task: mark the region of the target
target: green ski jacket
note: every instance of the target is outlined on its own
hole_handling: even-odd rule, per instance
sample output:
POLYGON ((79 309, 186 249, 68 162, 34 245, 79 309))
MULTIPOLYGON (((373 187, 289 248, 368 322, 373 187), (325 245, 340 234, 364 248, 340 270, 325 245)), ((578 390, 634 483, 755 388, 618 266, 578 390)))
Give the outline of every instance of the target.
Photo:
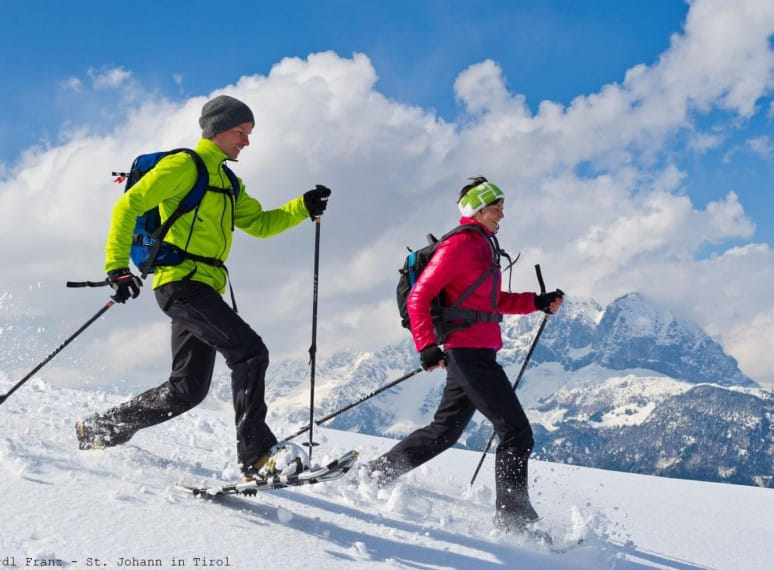
MULTIPOLYGON (((297 225, 309 216, 302 195, 275 209, 264 210, 259 201, 247 194, 243 182, 239 178, 240 189, 235 201, 225 193, 207 191, 198 207, 180 217, 171 227, 164 240, 192 254, 226 261, 231 247, 234 227, 239 228, 254 236, 264 238, 271 237, 297 225)), ((113 209, 106 245, 105 272, 129 266, 129 254, 136 218, 155 206, 159 207, 162 222, 172 213, 183 198, 194 186, 198 172, 193 159, 185 153, 177 153, 165 157, 139 181, 119 198, 113 209)), ((157 266, 154 271, 153 290, 172 281, 189 279, 205 283, 222 294, 227 284, 227 274, 224 268, 188 259, 176 266, 157 266)), ((227 156, 210 139, 200 139, 195 148, 207 167, 210 186, 228 189, 232 186, 222 168, 227 156)))

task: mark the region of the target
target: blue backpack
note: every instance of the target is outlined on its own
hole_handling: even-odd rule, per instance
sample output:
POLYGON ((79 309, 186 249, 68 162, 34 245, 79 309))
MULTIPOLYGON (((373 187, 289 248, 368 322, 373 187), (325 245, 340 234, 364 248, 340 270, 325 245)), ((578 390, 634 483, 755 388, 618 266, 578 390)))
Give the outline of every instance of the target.
POLYGON ((130 257, 144 278, 158 266, 177 265, 187 258, 218 266, 224 265, 219 260, 193 254, 163 240, 172 225, 183 215, 198 207, 206 191, 214 191, 229 194, 233 204, 239 192, 239 182, 234 173, 224 164, 223 168, 230 181, 232 189, 223 189, 209 186, 209 176, 204 162, 196 152, 187 148, 179 148, 168 151, 164 151, 140 155, 133 162, 129 173, 112 172, 114 176, 126 179, 124 192, 129 190, 165 156, 176 153, 184 152, 191 156, 197 166, 197 179, 193 187, 183 199, 175 210, 162 224, 158 207, 152 208, 137 218, 133 234, 130 257))

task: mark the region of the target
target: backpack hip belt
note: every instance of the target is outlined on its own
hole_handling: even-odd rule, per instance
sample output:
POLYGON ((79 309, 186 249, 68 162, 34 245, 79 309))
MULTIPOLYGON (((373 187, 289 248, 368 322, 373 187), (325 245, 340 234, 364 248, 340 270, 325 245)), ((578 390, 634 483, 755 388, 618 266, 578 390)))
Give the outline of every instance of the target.
POLYGON ((159 249, 163 249, 167 254, 161 259, 154 259, 153 267, 157 267, 167 265, 178 265, 183 259, 188 259, 216 267, 226 267, 224 262, 217 258, 202 256, 183 249, 169 242, 164 241, 160 241, 149 244, 146 239, 142 234, 133 234, 133 244, 144 247, 153 247, 157 242, 159 245, 159 249), (163 258, 173 257, 173 262, 166 263, 163 258))
POLYGON ((468 321, 491 322, 502 322, 503 318, 503 314, 499 313, 492 313, 478 310, 455 307, 442 307, 441 313, 444 320, 457 320, 468 321))

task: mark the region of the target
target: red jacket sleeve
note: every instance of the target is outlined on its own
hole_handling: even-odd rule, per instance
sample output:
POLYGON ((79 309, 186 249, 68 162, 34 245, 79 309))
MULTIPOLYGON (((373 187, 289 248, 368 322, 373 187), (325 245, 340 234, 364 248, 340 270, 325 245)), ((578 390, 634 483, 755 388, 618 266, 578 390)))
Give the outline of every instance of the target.
POLYGON ((504 314, 527 314, 537 310, 535 306, 535 293, 531 292, 521 293, 513 293, 501 291, 498 298, 497 307, 497 312, 504 314))

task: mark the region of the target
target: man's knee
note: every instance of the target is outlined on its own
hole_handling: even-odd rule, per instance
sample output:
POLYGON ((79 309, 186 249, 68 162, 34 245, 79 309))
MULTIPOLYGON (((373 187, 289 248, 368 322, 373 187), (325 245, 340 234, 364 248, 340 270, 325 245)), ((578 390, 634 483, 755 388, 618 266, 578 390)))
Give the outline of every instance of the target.
POLYGON ((231 367, 246 363, 252 366, 261 365, 268 365, 269 357, 269 353, 267 348, 258 334, 253 334, 239 339, 230 350, 226 353, 227 364, 231 367))
POLYGON ((181 413, 198 405, 205 399, 209 391, 210 385, 210 378, 197 378, 189 376, 178 378, 170 378, 168 386, 165 395, 168 407, 181 413))

